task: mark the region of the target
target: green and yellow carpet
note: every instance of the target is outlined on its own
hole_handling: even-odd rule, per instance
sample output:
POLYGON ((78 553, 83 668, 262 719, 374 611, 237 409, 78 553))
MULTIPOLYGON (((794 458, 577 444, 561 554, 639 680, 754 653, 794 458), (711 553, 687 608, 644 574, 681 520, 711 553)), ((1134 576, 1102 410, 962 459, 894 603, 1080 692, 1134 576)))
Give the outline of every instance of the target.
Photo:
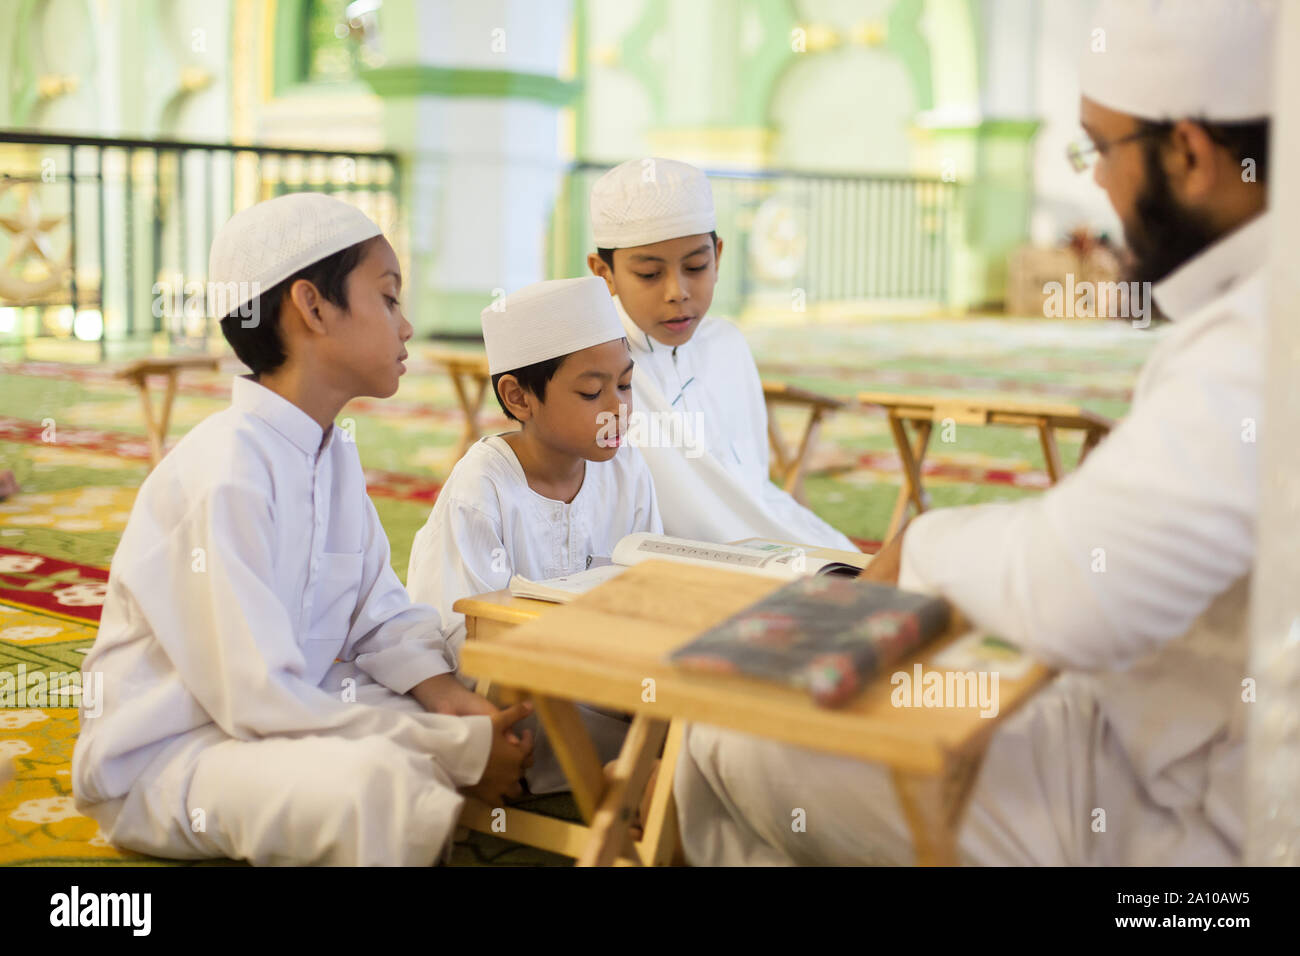
MULTIPOLYGON (((109 564, 147 466, 148 453, 137 394, 103 367, 13 361, 0 368, 0 469, 13 469, 23 491, 0 504, 0 675, 75 672, 95 636, 109 564)), ((919 393, 998 393, 1078 404, 1114 418, 1124 414, 1138 369, 1160 332, 1138 332, 1116 322, 966 319, 879 322, 798 329, 763 328, 746 330, 765 377, 846 398, 863 389, 919 393)), ((0 707, 0 762, 13 777, 0 786, 0 865, 165 863, 110 847, 94 822, 75 813, 70 787, 70 761, 77 731, 77 712, 53 698, 27 707, 0 707)), ((344 409, 340 422, 350 418, 373 498, 391 541, 394 568, 404 580, 409 548, 451 466, 461 419, 450 379, 415 363, 394 399, 357 401, 344 409)), ((866 546, 884 533, 898 486, 898 464, 885 418, 862 411, 831 416, 822 429, 805 492, 814 510, 866 546)), ((934 441, 924 469, 934 507, 1019 498, 1048 486, 1037 438, 1031 430, 958 427, 951 442, 934 441)), ((220 372, 183 378, 172 417, 171 441, 226 404, 237 362, 220 372)), ((521 865, 566 862, 554 856, 474 833, 456 843, 453 864, 521 865)), ((573 802, 565 796, 533 799, 533 808, 574 819, 573 802)), ((483 423, 489 431, 507 427, 493 405, 483 423)), ((1061 448, 1068 463, 1077 458, 1078 442, 1072 435, 1061 448)), ((797 411, 780 418, 791 434, 802 425, 797 411)))

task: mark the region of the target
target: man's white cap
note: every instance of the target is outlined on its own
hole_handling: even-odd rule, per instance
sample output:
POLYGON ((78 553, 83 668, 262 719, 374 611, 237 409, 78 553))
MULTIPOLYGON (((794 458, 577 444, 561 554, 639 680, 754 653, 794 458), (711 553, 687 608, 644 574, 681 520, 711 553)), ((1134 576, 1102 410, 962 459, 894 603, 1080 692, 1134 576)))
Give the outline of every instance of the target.
POLYGON ((1273 114, 1273 57, 1276 5, 1275 0, 1103 0, 1091 22, 1090 36, 1080 67, 1081 94, 1105 107, 1146 120, 1202 119, 1211 122, 1237 122, 1263 119, 1273 114))
POLYGON ((678 161, 660 158, 646 158, 624 162, 602 176, 593 184, 590 195, 590 213, 594 240, 597 248, 612 249, 639 246, 674 238, 712 232, 717 227, 712 192, 706 175, 694 166, 678 161))
POLYGON ((625 338, 626 333, 604 280, 595 276, 545 281, 530 285, 495 302, 480 313, 490 375, 507 372, 613 340, 625 338))
MULTIPOLYGON (((304 192, 288 194, 256 204, 238 212, 219 229, 212 243, 209 260, 208 279, 211 290, 219 284, 228 288, 219 295, 223 317, 237 310, 305 267, 357 243, 381 234, 379 227, 360 210, 344 201, 321 193, 304 192)), ((210 301, 219 297, 210 294, 210 301)))

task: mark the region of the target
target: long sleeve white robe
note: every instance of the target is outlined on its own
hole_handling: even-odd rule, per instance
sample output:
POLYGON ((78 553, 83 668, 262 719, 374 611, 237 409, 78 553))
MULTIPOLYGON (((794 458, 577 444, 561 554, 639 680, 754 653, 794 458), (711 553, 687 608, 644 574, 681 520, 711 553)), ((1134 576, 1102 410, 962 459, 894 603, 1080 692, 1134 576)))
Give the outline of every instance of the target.
MULTIPOLYGON (((1064 670, 1058 681, 1010 718, 993 739, 960 836, 960 853, 969 862, 1034 864, 1217 864, 1237 862, 1245 833, 1243 789, 1248 580, 1255 549, 1258 474, 1257 429, 1262 428, 1267 220, 1262 215, 1202 252, 1155 288, 1156 300, 1173 322, 1140 374, 1131 412, 1076 472, 1034 500, 933 511, 913 521, 904 540, 900 586, 943 595, 978 624, 1064 670), (1104 833, 1094 829, 1097 808, 1106 812, 1104 833)), ((688 856, 697 862, 843 862, 910 859, 908 834, 882 769, 694 727, 677 783, 688 856), (797 798, 808 813, 808 834, 789 834, 789 802, 797 798)))
MULTIPOLYGON (((533 580, 544 580, 585 570, 590 556, 609 557, 621 537, 636 532, 663 533, 652 477, 637 449, 625 445, 605 463, 588 461, 582 487, 568 504, 546 497, 531 489, 517 457, 503 437, 492 435, 476 441, 456 465, 443 486, 428 519, 413 541, 406 583, 413 599, 433 605, 448 624, 450 648, 457 654, 465 638, 464 616, 451 608, 459 598, 506 588, 514 573, 533 580)), ((525 776, 534 794, 568 788, 547 741, 539 735, 532 766, 525 776)), ((581 711, 604 759, 614 759, 626 732, 626 723, 591 709, 581 711)))
POLYGON ((179 858, 226 856, 262 863, 431 863, 445 846, 460 812, 458 787, 478 782, 491 746, 487 717, 458 718, 427 714, 406 694, 416 683, 454 668, 435 610, 412 603, 389 564, 389 546, 368 496, 355 446, 332 428, 328 435, 302 410, 250 379, 236 378, 230 408, 201 422, 168 454, 143 485, 112 563, 101 627, 83 669, 103 673, 104 711, 96 718, 84 712, 72 767, 77 809, 99 821, 111 843, 141 852, 179 858))
POLYGON ((656 428, 643 431, 651 439, 638 442, 634 427, 628 439, 640 448, 652 473, 666 534, 687 538, 722 543, 757 537, 852 551, 858 550, 851 540, 770 481, 767 412, 761 381, 748 344, 739 329, 726 319, 705 315, 689 341, 673 349, 657 342, 638 328, 615 297, 635 363, 632 381, 635 413, 655 416, 656 428), (655 441, 654 434, 686 435, 692 443, 655 441), (667 424, 671 416, 680 416, 676 425, 667 424))

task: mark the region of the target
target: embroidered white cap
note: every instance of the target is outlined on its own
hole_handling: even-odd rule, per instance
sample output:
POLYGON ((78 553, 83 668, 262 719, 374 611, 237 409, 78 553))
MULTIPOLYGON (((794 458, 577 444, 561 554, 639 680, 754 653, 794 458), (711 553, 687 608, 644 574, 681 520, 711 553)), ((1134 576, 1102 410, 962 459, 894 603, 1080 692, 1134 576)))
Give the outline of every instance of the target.
POLYGON ((680 237, 712 232, 717 227, 711 188, 707 177, 700 169, 683 162, 658 157, 626 161, 606 173, 593 184, 590 195, 590 214, 594 241, 597 248, 628 248, 680 237))
POLYGON ((1147 120, 1202 119, 1213 123, 1264 119, 1273 113, 1273 64, 1276 0, 1104 0, 1091 20, 1090 33, 1080 67, 1081 94, 1107 108, 1147 120))
POLYGON ((305 267, 357 243, 381 234, 380 228, 358 208, 327 194, 307 192, 288 194, 264 201, 239 211, 218 230, 211 247, 208 272, 209 303, 220 302, 218 319, 236 311, 305 267))
POLYGON ((491 375, 510 371, 627 336, 605 281, 595 276, 581 278, 552 280, 535 283, 495 301, 481 312, 482 329, 491 375))

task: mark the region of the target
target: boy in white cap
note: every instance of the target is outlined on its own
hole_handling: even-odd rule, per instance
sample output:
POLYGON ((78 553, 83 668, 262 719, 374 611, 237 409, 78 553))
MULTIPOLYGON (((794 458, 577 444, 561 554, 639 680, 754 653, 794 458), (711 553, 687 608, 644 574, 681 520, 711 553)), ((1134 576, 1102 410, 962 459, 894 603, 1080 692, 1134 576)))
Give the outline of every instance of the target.
MULTIPOLYGON (((1111 0, 1098 8, 1081 72, 1081 120, 1091 142, 1070 151, 1077 170, 1091 165, 1123 224, 1136 279, 1154 282, 1154 300, 1172 322, 1140 373, 1129 415, 1070 478, 1031 500, 938 510, 919 516, 877 556, 863 576, 945 597, 975 623, 1061 669, 1061 676, 995 729, 951 853, 952 862, 1012 865, 1228 865, 1240 863, 1246 835, 1245 727, 1252 708, 1247 617, 1260 484, 1259 447, 1246 433, 1266 412, 1263 391, 1269 240, 1266 165, 1273 92, 1273 43, 1278 5, 1262 0, 1111 0)), ((687 858, 696 864, 902 862, 915 860, 910 830, 886 769, 698 725, 690 730, 675 782, 687 858), (790 833, 791 806, 806 810, 806 832, 790 833)))
MULTIPOLYGON (((482 326, 493 389, 506 416, 520 423, 520 430, 481 438, 453 468, 411 550, 407 586, 414 599, 432 604, 452 626, 452 651, 464 641, 464 620, 451 606, 461 597, 506 588, 514 573, 537 581, 586 570, 591 557, 609 557, 620 538, 635 532, 663 533, 651 474, 637 449, 624 446, 621 428, 632 405, 633 363, 623 329, 602 280, 589 277, 540 282, 508 295, 482 311, 482 326)), ((583 707, 582 712, 604 761, 616 757, 628 724, 623 719, 583 707)), ((538 737, 535 763, 526 776, 532 793, 568 788, 543 735, 538 737)))
POLYGON ((723 543, 754 537, 857 551, 850 540, 770 481, 767 413, 761 381, 745 337, 733 323, 709 314, 723 243, 717 236, 712 191, 704 173, 691 165, 670 159, 649 158, 622 163, 597 180, 590 193, 590 214, 597 251, 587 256, 590 270, 605 281, 617 307, 636 362, 632 385, 640 413, 659 423, 642 433, 685 436, 676 442, 643 441, 640 445, 653 475, 666 534, 723 543))
POLYGON ((263 864, 429 864, 447 847, 463 802, 461 787, 494 804, 516 794, 531 742, 510 729, 529 709, 497 710, 458 682, 436 611, 411 602, 389 563, 389 546, 365 486, 355 443, 332 426, 334 417, 354 396, 389 397, 397 390, 411 328, 399 306, 401 275, 395 252, 374 223, 352 206, 322 194, 291 194, 236 213, 214 238, 209 267, 210 303, 220 301, 223 333, 253 375, 234 379, 231 407, 204 420, 184 437, 143 483, 113 561, 100 630, 83 667, 104 677, 102 714, 83 713, 72 766, 76 807, 99 822, 110 843, 139 852, 173 858, 227 857, 263 864))

